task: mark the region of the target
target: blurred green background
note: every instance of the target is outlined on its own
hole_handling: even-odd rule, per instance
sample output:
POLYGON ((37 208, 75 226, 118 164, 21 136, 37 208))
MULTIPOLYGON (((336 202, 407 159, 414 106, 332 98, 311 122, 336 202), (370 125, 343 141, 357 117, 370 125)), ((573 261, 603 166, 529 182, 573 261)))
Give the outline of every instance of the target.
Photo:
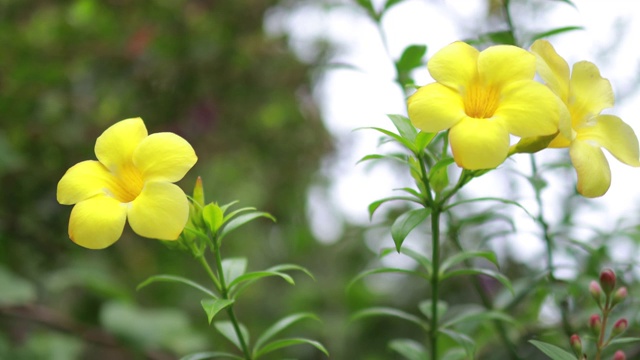
MULTIPOLYGON (((335 142, 325 127, 312 94, 313 81, 332 52, 331 44, 319 44, 315 59, 302 63, 289 49, 286 36, 275 37, 264 33, 263 22, 269 8, 295 6, 295 1, 261 0, 208 1, 52 0, 0 1, 0 309, 0 359, 174 359, 198 350, 232 350, 227 341, 208 326, 197 292, 174 284, 155 284, 136 293, 135 286, 148 277, 160 273, 182 275, 206 284, 207 280, 189 254, 175 251, 159 242, 140 238, 127 229, 121 240, 107 250, 93 251, 76 246, 67 238, 67 221, 71 208, 56 203, 56 183, 69 167, 80 161, 93 158, 94 139, 116 120, 142 116, 150 132, 173 131, 192 143, 200 160, 180 185, 189 194, 198 175, 203 177, 207 200, 225 203, 235 200, 275 215, 277 224, 259 220, 229 236, 223 248, 224 256, 247 256, 251 271, 282 263, 294 263, 307 267, 316 277, 316 281, 297 275, 295 288, 277 279, 266 280, 251 288, 237 305, 237 316, 256 334, 284 315, 301 311, 315 311, 323 323, 304 323, 289 332, 322 341, 335 359, 397 359, 385 344, 393 338, 408 337, 423 342, 415 328, 396 319, 380 318, 351 323, 347 320, 353 311, 372 305, 392 305, 417 314, 415 303, 428 297, 428 287, 404 277, 382 277, 377 287, 364 281, 346 292, 346 285, 357 273, 378 263, 364 238, 377 237, 392 245, 385 230, 347 224, 340 241, 326 246, 313 239, 306 213, 309 186, 322 186, 321 162, 333 154, 335 142)), ((523 358, 543 358, 525 342, 532 337, 543 337, 564 347, 568 331, 583 329, 592 305, 585 296, 586 285, 608 260, 611 237, 599 234, 588 252, 564 251, 581 260, 576 284, 543 283, 507 254, 501 271, 517 281, 522 297, 515 303, 503 300, 522 322, 508 331, 523 358), (551 296, 570 308, 571 319, 557 319, 539 325, 536 321, 551 296)), ((508 216, 497 214, 489 219, 485 214, 449 216, 446 236, 488 240, 497 233, 513 233, 508 216)), ((483 303, 470 289, 476 284, 501 300, 496 283, 484 279, 479 283, 463 278, 442 290, 451 303, 483 303)), ((491 346, 498 344, 492 324, 469 324, 468 332, 477 335, 480 359, 514 358, 491 346)), ((568 193, 558 231, 569 247, 573 208, 583 201, 568 193)), ((301 345, 270 358, 324 359, 322 353, 301 345)), ((637 230, 632 223, 624 237, 637 246, 637 230)), ((403 208, 398 208, 385 215, 392 220, 403 208)))

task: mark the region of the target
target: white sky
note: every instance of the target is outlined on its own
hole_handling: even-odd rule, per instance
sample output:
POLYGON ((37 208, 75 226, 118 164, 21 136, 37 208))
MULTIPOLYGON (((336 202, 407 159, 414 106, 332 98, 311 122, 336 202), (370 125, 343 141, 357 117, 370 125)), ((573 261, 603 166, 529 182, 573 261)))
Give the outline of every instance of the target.
MULTIPOLYGON (((308 213, 320 241, 333 242, 341 235, 341 217, 360 224, 369 224, 367 207, 370 202, 391 195, 393 188, 412 185, 406 176, 394 174, 391 168, 380 163, 372 168, 365 164, 355 165, 358 159, 370 153, 383 152, 385 148, 377 149, 378 133, 367 130, 352 132, 356 128, 373 126, 393 129, 385 114, 406 114, 404 95, 393 81, 394 75, 392 64, 382 45, 379 34, 370 20, 350 2, 345 1, 343 5, 327 10, 322 1, 306 1, 292 11, 275 11, 267 17, 266 28, 273 33, 288 33, 291 37, 291 46, 302 59, 309 59, 314 50, 314 41, 322 37, 337 45, 338 50, 332 62, 353 65, 360 70, 345 68, 326 70, 316 85, 315 93, 328 129, 336 137, 339 147, 335 158, 327 159, 323 173, 333 182, 326 194, 318 188, 310 191, 311 206, 308 213)), ((629 93, 636 85, 640 68, 640 9, 623 0, 609 1, 575 0, 576 9, 561 1, 538 0, 529 2, 513 1, 512 11, 517 20, 516 27, 532 32, 572 25, 584 26, 585 30, 567 33, 549 39, 556 49, 570 64, 582 60, 592 61, 599 67, 603 76, 611 81, 616 94, 629 93), (537 11, 535 5, 545 5, 537 11), (621 25, 627 26, 621 33, 621 25)), ((486 11, 481 0, 407 0, 390 10, 383 22, 391 55, 396 59, 405 47, 412 44, 424 44, 428 46, 427 58, 452 41, 469 38, 475 33, 497 29, 485 25, 486 11)), ((640 176, 640 169, 628 167, 609 156, 612 172, 612 187, 605 196, 591 201, 601 210, 584 212, 580 218, 588 224, 610 229, 619 217, 634 215, 637 220, 640 176)), ((468 191, 479 196, 500 196, 513 199, 505 183, 506 171, 502 169, 471 182, 468 191)), ((618 115, 640 134, 640 119, 635 111, 640 98, 637 92, 627 97, 608 112, 618 115)), ((552 187, 545 192, 544 200, 549 206, 545 211, 552 223, 556 194, 570 192, 575 184, 575 176, 570 179, 553 179, 552 187)), ((537 236, 524 237, 529 256, 538 256, 544 250, 537 236)), ((432 81, 425 67, 415 73, 417 83, 421 85, 432 81)), ((529 193, 520 195, 523 204, 535 213, 537 209, 529 193)), ((517 168, 527 171, 529 156, 521 155, 515 157, 517 168)), ((526 231, 536 228, 525 216, 517 222, 526 231)), ((374 1, 378 6, 384 1, 374 1)), ((386 246, 392 245, 389 238, 386 246)))

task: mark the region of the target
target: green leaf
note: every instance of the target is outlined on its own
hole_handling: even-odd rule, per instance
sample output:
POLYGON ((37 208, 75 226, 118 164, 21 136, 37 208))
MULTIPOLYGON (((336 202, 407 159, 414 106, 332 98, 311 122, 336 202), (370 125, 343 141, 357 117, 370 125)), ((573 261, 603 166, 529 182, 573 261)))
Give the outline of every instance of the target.
MULTIPOLYGON (((418 307, 421 313, 428 319, 432 319, 432 300, 431 299, 425 300, 419 303, 418 307)), ((439 300, 437 304, 437 310, 436 308, 438 319, 442 319, 448 310, 448 305, 445 301, 439 300)))
MULTIPOLYGON (((415 251, 409 248, 403 247, 400 252, 402 254, 407 256, 411 258, 424 268, 429 276, 432 272, 432 264, 430 260, 426 256, 415 251)), ((381 258, 390 254, 391 253, 397 253, 397 250, 394 248, 383 248, 380 255, 381 258)))
POLYGON ((429 174, 429 182, 431 187, 434 191, 439 192, 445 189, 449 184, 448 170, 448 166, 454 162, 453 158, 444 158, 439 161, 430 169, 429 174))
MULTIPOLYGON (((239 339, 235 331, 233 324, 229 321, 220 321, 214 323, 215 328, 226 338, 230 341, 240 350, 242 349, 239 339)), ((241 332, 246 344, 249 345, 249 335, 248 331, 244 325, 238 323, 241 332)))
POLYGON ((202 215, 203 219, 205 223, 212 233, 216 233, 221 226, 224 222, 224 214, 222 209, 215 203, 209 203, 203 208, 202 215))
POLYGON ((369 317, 380 316, 388 316, 397 318, 405 320, 410 322, 420 327, 426 331, 430 330, 429 329, 429 325, 424 321, 418 317, 400 310, 392 308, 382 307, 373 307, 358 311, 351 316, 351 321, 358 320, 369 317))
POLYGON ((389 342, 389 348, 390 348, 398 353, 408 360, 427 360, 428 356, 426 351, 424 347, 419 343, 413 340, 407 339, 395 339, 389 342))
POLYGON ((427 208, 419 208, 404 213, 397 218, 391 227, 391 235, 396 246, 396 250, 400 252, 402 244, 410 232, 416 227, 426 220, 426 218, 431 214, 431 210, 427 208))
POLYGON ((407 164, 408 163, 406 159, 408 155, 404 154, 369 154, 360 159, 356 164, 358 164, 365 161, 388 159, 392 160, 397 161, 403 164, 407 164))
POLYGON ((498 260, 494 252, 488 251, 464 251, 448 258, 442 262, 440 269, 440 274, 444 274, 450 267, 458 264, 459 263, 472 258, 483 258, 489 261, 499 268, 498 260))
MULTIPOLYGON (((220 206, 220 207, 224 214, 231 206, 232 206, 238 203, 239 201, 236 200, 224 205, 220 206)), ((256 210, 253 208, 252 208, 252 209, 256 210)))
MULTIPOLYGON (((311 273, 305 268, 298 265, 292 264, 280 264, 259 272, 260 273, 266 272, 270 274, 279 273, 281 277, 284 276, 289 278, 290 282, 286 279, 288 282, 293 284, 293 280, 288 274, 284 274, 283 271, 291 271, 293 270, 302 272, 309 276, 311 279, 315 281, 315 279, 311 273)), ((251 279, 246 279, 233 284, 233 289, 229 285, 230 291, 230 296, 235 298, 241 293, 249 286, 262 277, 259 276, 251 279)))
POLYGON ((399 143, 409 150, 414 154, 418 151, 417 150, 415 146, 412 142, 405 138, 399 135, 388 130, 376 127, 363 127, 365 128, 360 128, 355 130, 366 129, 370 129, 378 131, 388 136, 392 139, 399 143))
POLYGON ((312 346, 324 353, 328 358, 329 354, 326 348, 320 343, 316 341, 304 338, 290 338, 288 339, 282 339, 274 341, 264 346, 260 351, 256 353, 254 359, 258 359, 261 356, 279 349, 296 345, 303 344, 307 344, 312 346))
POLYGON ((442 356, 441 360, 464 360, 468 358, 464 349, 456 348, 448 351, 442 356))
POLYGON ((580 26, 565 26, 567 27, 562 27, 543 32, 533 35, 530 41, 532 43, 539 39, 550 37, 556 35, 567 32, 578 30, 584 30, 584 27, 580 26))
POLYGON ((252 272, 244 274, 239 276, 229 283, 228 288, 230 289, 239 284, 246 281, 254 281, 262 278, 274 276, 280 277, 290 284, 295 286, 295 282, 290 275, 280 272, 272 271, 255 271, 257 272, 252 272))
POLYGON ((386 115, 388 116, 390 120, 391 120, 401 136, 409 141, 414 142, 416 138, 418 131, 413 125, 409 118, 405 117, 405 116, 393 114, 386 115))
POLYGON ((428 280, 431 278, 425 274, 421 273, 417 271, 397 268, 392 268, 382 267, 384 268, 379 268, 367 270, 360 273, 353 279, 350 282, 347 286, 347 291, 358 281, 370 275, 378 274, 383 273, 399 273, 412 275, 424 278, 424 279, 428 280))
POLYGON ((370 216, 370 220, 372 220, 372 218, 376 210, 383 204, 389 201, 401 200, 413 202, 418 203, 420 204, 419 200, 415 198, 411 197, 403 196, 392 196, 394 197, 389 197, 374 201, 368 207, 369 214, 370 216))
POLYGON ((370 17, 376 21, 379 19, 379 15, 376 12, 371 0, 356 0, 356 1, 367 13, 370 17))
POLYGON ((640 337, 624 337, 622 338, 618 338, 614 339, 609 342, 609 345, 614 345, 631 343, 640 341, 640 337))
POLYGON ((245 273, 247 266, 247 258, 228 258, 221 261, 223 262, 221 263, 224 274, 225 280, 227 284, 234 282, 233 281, 237 278, 245 273))
POLYGON ((158 275, 152 276, 148 278, 137 286, 136 290, 139 290, 148 285, 155 282, 169 282, 182 283, 192 287, 203 292, 213 298, 217 298, 217 295, 210 290, 203 286, 197 283, 183 277, 171 275, 158 275))
POLYGON ((321 320, 311 313, 297 313, 285 317, 279 320, 261 334, 257 340, 254 347, 254 352, 258 352, 265 343, 271 339, 276 335, 295 323, 302 320, 307 319, 311 319, 319 321, 321 320))
POLYGON ((206 298, 201 300, 201 304, 207 315, 209 324, 210 324, 217 313, 223 309, 234 303, 233 299, 206 298))
POLYGON ((196 360, 219 359, 231 359, 244 360, 244 358, 233 354, 222 352, 199 352, 182 357, 180 360, 196 360))
MULTIPOLYGON (((399 72, 408 72, 414 69, 423 65, 422 59, 426 53, 427 49, 426 45, 409 45, 403 52, 400 58, 396 63, 396 67, 399 72)), ((415 134, 412 140, 412 142, 415 138, 415 134)))
POLYGON ((293 270, 302 272, 307 275, 313 280, 315 281, 315 279, 311 272, 307 269, 301 266, 293 264, 280 264, 269 268, 265 270, 268 271, 280 272, 285 271, 291 271, 293 270))
POLYGON ((503 312, 498 310, 488 310, 484 308, 480 307, 471 307, 465 311, 461 312, 445 323, 440 326, 444 327, 444 328, 453 326, 459 323, 465 323, 482 321, 493 320, 506 322, 514 324, 516 323, 515 319, 503 312))
POLYGON ((533 219, 536 220, 536 217, 531 214, 528 210, 516 201, 501 198, 491 197, 483 197, 481 198, 477 198, 465 200, 460 201, 449 205, 444 208, 443 211, 447 211, 454 207, 464 204, 468 203, 486 201, 495 201, 503 203, 508 205, 512 205, 516 206, 525 211, 525 213, 533 219))
POLYGON ((534 340, 528 341, 553 360, 576 360, 576 356, 561 348, 557 346, 543 342, 534 340))
POLYGON ((434 133, 422 132, 422 131, 417 134, 415 142, 416 148, 420 151, 421 151, 426 148, 427 145, 434 139, 437 134, 438 133, 434 133))
POLYGON ((439 332, 447 336, 457 343, 462 346, 466 353, 468 358, 474 359, 475 347, 475 341, 468 336, 462 333, 449 329, 440 329, 439 332))
POLYGON ((491 270, 486 269, 472 268, 467 269, 462 269, 454 270, 442 275, 441 281, 443 280, 457 276, 466 275, 483 275, 491 277, 497 280, 505 286, 513 295, 514 291, 511 283, 508 278, 501 274, 491 270))
POLYGON ((263 217, 270 219, 275 222, 275 218, 268 213, 259 211, 255 211, 250 213, 240 215, 227 222, 221 230, 219 235, 219 239, 224 238, 227 234, 241 226, 253 220, 258 218, 263 217))
POLYGON ((398 4, 404 1, 405 0, 387 0, 383 8, 385 11, 398 4))

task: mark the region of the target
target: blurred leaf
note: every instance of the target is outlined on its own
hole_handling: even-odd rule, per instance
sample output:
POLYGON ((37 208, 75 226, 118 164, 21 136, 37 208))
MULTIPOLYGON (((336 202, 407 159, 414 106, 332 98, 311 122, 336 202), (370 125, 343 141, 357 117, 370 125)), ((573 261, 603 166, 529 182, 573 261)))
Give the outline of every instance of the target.
POLYGON ((311 313, 299 313, 295 314, 289 315, 279 320, 263 332, 260 336, 256 341, 254 348, 254 353, 260 351, 263 344, 264 344, 276 335, 295 323, 302 320, 307 319, 311 319, 319 321, 321 320, 318 317, 311 313))
POLYGON ((257 280, 262 278, 275 276, 279 277, 283 279, 291 285, 295 285, 295 283, 291 276, 287 274, 281 272, 273 271, 255 271, 257 272, 252 272, 244 274, 239 276, 229 283, 228 288, 231 290, 236 286, 244 282, 249 281, 253 282, 257 280))
POLYGON ((443 211, 447 211, 454 207, 464 204, 468 203, 486 201, 495 201, 510 205, 514 205, 524 210, 527 215, 536 221, 536 218, 524 207, 516 201, 501 198, 491 197, 483 197, 481 198, 477 198, 465 200, 460 201, 449 205, 444 208, 443 211))
POLYGON ((564 33, 577 30, 584 30, 584 27, 580 26, 566 26, 539 33, 533 35, 530 41, 532 43, 539 39, 545 38, 564 33))
POLYGON ((392 196, 394 197, 389 197, 374 201, 368 207, 369 215, 371 220, 376 210, 383 204, 389 201, 400 200, 408 201, 418 203, 420 204, 419 200, 415 198, 403 196, 392 196))
POLYGON ((307 269, 301 266, 294 264, 279 264, 266 269, 266 271, 273 271, 278 272, 287 271, 291 271, 293 270, 302 272, 307 275, 313 280, 315 281, 315 279, 312 273, 307 269))
POLYGON ((462 269, 454 270, 442 275, 441 280, 443 280, 458 276, 465 275, 482 275, 491 277, 497 280, 505 286, 513 295, 515 294, 512 286, 510 280, 503 275, 494 271, 486 269, 470 268, 468 269, 462 269))
POLYGON ((325 347, 320 343, 316 341, 304 338, 291 338, 289 339, 285 339, 277 340, 265 345, 261 350, 256 353, 254 359, 257 359, 261 356, 279 349, 296 345, 303 344, 307 344, 312 346, 324 353, 327 357, 329 354, 325 347))
POLYGON ((356 164, 358 164, 365 161, 375 160, 386 159, 397 161, 403 164, 407 164, 407 159, 406 161, 407 155, 405 154, 369 154, 358 160, 356 164))
POLYGON ((222 209, 215 203, 208 203, 203 209, 202 216, 204 221, 211 232, 215 234, 222 225, 224 221, 224 214, 222 209))
POLYGON ((423 132, 421 131, 417 134, 415 142, 418 151, 422 151, 435 137, 438 133, 433 133, 423 132))
POLYGON ((356 1, 367 13, 370 17, 376 21, 379 19, 379 15, 377 13, 374 8, 371 0, 356 0, 356 1))
POLYGON ((426 208, 417 209, 411 210, 399 216, 391 226, 391 235, 396 246, 396 250, 400 252, 402 244, 410 232, 416 227, 426 220, 432 209, 426 208))
POLYGON ((217 295, 207 288, 195 282, 180 276, 168 275, 163 274, 159 275, 151 276, 137 286, 135 290, 139 290, 148 285, 152 283, 159 282, 172 282, 185 284, 203 292, 213 298, 217 298, 217 295))
POLYGON ((373 307, 358 311, 351 316, 351 321, 360 320, 364 318, 370 317, 381 316, 388 316, 397 318, 405 320, 410 322, 422 328, 423 330, 428 331, 430 326, 424 321, 418 317, 397 309, 384 307, 373 307))
POLYGON ((236 258, 231 258, 223 259, 221 264, 224 272, 225 282, 228 284, 232 283, 234 280, 245 273, 247 266, 247 258, 238 257, 236 258))
POLYGON ((453 340, 457 343, 462 346, 466 353, 469 358, 473 359, 475 351, 475 341, 468 336, 462 333, 449 329, 440 329, 439 331, 453 340))
POLYGON ((563 2, 567 4, 568 4, 576 9, 578 8, 576 6, 572 1, 568 0, 554 0, 556 1, 563 2))
MULTIPOLYGON (((399 60, 397 61, 396 66, 398 72, 408 72, 414 69, 423 65, 422 59, 426 53, 428 47, 424 45, 409 45, 403 52, 399 60)), ((415 134, 414 137, 409 140, 415 141, 415 134)), ((406 120, 411 124, 411 121, 406 120)))
POLYGON ((439 161, 430 169, 429 174, 429 182, 432 188, 435 192, 439 192, 445 189, 449 184, 448 170, 448 166, 454 162, 453 158, 444 158, 439 161))
POLYGON ((489 261, 499 268, 498 260, 494 252, 488 251, 463 251, 452 256, 443 261, 440 268, 440 273, 443 274, 452 266, 469 259, 476 258, 483 258, 489 261))
POLYGON ((501 45, 499 44, 512 45, 516 46, 514 38, 512 32, 508 30, 503 30, 505 31, 490 32, 482 34, 475 39, 467 39, 463 41, 473 46, 477 46, 489 43, 490 44, 501 45))
POLYGON ((399 143, 414 154, 417 152, 415 145, 409 140, 397 134, 382 128, 374 127, 365 127, 356 129, 357 130, 369 129, 378 131, 386 135, 391 139, 399 143))
MULTIPOLYGON (((220 321, 213 324, 219 332, 236 346, 239 350, 243 351, 238 337, 235 331, 233 324, 229 321, 220 321)), ((247 346, 249 345, 249 335, 248 331, 244 325, 238 324, 241 333, 247 346)))
MULTIPOLYGON (((312 280, 316 280, 315 279, 312 274, 305 268, 298 265, 292 264, 281 264, 268 268, 262 272, 275 273, 280 273, 281 275, 289 276, 288 274, 283 274, 282 271, 291 271, 293 270, 302 272, 309 276, 312 280)), ((233 289, 230 290, 230 295, 235 298, 236 298, 250 285, 261 277, 251 279, 247 279, 234 285, 233 289)), ((288 278, 293 282, 292 278, 290 277, 288 278)))
MULTIPOLYGON (((420 302, 418 306, 421 313, 428 319, 432 319, 432 300, 425 300, 420 302)), ((438 318, 441 319, 444 317, 448 310, 448 305, 444 300, 439 300, 437 304, 437 310, 436 308, 438 318)))
POLYGON ((424 347, 419 343, 413 340, 407 339, 395 339, 389 342, 389 348, 395 351, 409 360, 427 360, 428 356, 424 347))
POLYGON ((383 9, 385 10, 385 11, 398 4, 406 0, 387 0, 385 4, 383 9))
POLYGON ((227 222, 220 232, 219 237, 220 240, 224 238, 227 234, 241 226, 253 220, 258 218, 263 217, 270 219, 275 222, 276 221, 274 217, 268 213, 259 211, 244 214, 236 217, 227 222))
POLYGON ((0 266, 0 305, 19 305, 35 301, 37 296, 36 290, 35 286, 28 281, 10 272, 2 266, 0 266))
MULTIPOLYGON (((408 256, 414 260, 426 270, 428 275, 432 273, 432 263, 426 256, 406 247, 403 247, 400 252, 400 253, 408 256)), ((393 248, 385 248, 381 250, 380 258, 388 255, 391 253, 397 253, 397 250, 393 248)))
POLYGON ((418 132, 411 122, 407 117, 400 115, 392 114, 388 114, 389 119, 391 120, 401 136, 411 142, 415 142, 416 137, 418 132))
POLYGON ((466 351, 463 349, 457 348, 446 352, 442 357, 441 360, 464 360, 467 358, 466 351))
POLYGON ((557 346, 543 342, 534 340, 528 341, 553 360, 576 360, 576 356, 568 352, 557 346))
POLYGON ((445 323, 440 326, 445 327, 450 327, 454 325, 459 323, 482 322, 490 320, 494 320, 506 322, 516 324, 516 320, 512 317, 504 312, 497 310, 488 310, 482 307, 473 307, 456 315, 445 323))
POLYGON ((210 324, 217 313, 223 309, 234 303, 234 299, 228 299, 209 298, 201 300, 201 304, 207 315, 209 324, 210 324))
POLYGON ((227 359, 244 360, 245 358, 233 354, 222 352, 198 352, 200 353, 190 354, 179 359, 182 360, 196 360, 217 359, 227 359))
POLYGON ((609 342, 609 345, 614 345, 631 343, 636 342, 640 342, 640 337, 621 337, 623 338, 618 338, 614 339, 609 342))
POLYGON ((349 283, 346 288, 348 290, 358 281, 370 275, 385 273, 399 273, 412 275, 424 278, 424 279, 428 280, 431 278, 425 274, 421 273, 417 271, 397 268, 393 268, 383 267, 384 268, 379 268, 367 270, 360 273, 353 279, 349 283))

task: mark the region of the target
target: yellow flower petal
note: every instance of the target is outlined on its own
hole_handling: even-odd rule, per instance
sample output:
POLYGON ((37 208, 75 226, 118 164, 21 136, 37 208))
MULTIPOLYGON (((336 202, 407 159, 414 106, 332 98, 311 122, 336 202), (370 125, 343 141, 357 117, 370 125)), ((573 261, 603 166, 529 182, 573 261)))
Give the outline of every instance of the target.
POLYGON ((112 172, 117 175, 120 168, 130 163, 134 151, 139 144, 148 134, 145 126, 141 118, 133 118, 123 120, 113 125, 103 132, 101 136, 96 140, 95 151, 98 160, 112 172))
POLYGON ((130 205, 128 215, 130 226, 138 235, 149 238, 153 238, 163 240, 176 240, 184 228, 188 219, 189 211, 188 203, 185 193, 177 186, 167 182, 151 182, 146 184, 142 192, 130 205))
POLYGON ((553 134, 558 131, 559 115, 559 108, 560 104, 555 95, 545 86, 532 80, 524 80, 508 84, 503 90, 502 95, 502 100, 499 105, 494 116, 505 124, 508 132, 520 137, 530 137, 553 134))
POLYGON ((569 67, 566 61, 561 57, 557 53, 551 44, 545 40, 537 40, 531 47, 531 51, 536 57, 536 67, 539 74, 542 79, 556 95, 558 95, 563 102, 567 102, 569 91, 569 84, 570 78, 569 67))
POLYGON ((577 188, 579 193, 586 197, 592 198, 604 195, 610 187, 611 179, 611 175, 609 165, 601 149, 597 146, 591 145, 587 141, 575 140, 570 147, 570 155, 572 163, 577 173, 577 188))
POLYGON ((103 249, 115 243, 120 237, 123 231, 126 219, 126 206, 114 199, 106 196, 99 195, 80 202, 75 205, 72 210, 69 223, 69 236, 76 244, 91 249, 103 249))
POLYGON ((186 140, 176 134, 170 133, 156 133, 150 135, 140 142, 133 154, 133 163, 137 169, 141 172, 142 178, 146 181, 161 181, 176 182, 183 178, 186 173, 190 170, 197 160, 194 150, 186 140))
POLYGON ((593 119, 597 122, 592 126, 586 126, 578 129, 577 139, 585 141, 592 141, 605 148, 620 161, 628 165, 637 167, 640 166, 640 153, 638 140, 632 128, 618 117, 611 115, 600 115, 593 119))
POLYGON ((610 82, 606 79, 602 78, 598 69, 594 64, 586 61, 582 61, 574 64, 570 82, 570 96, 568 104, 572 114, 573 124, 574 128, 581 125, 607 108, 613 107, 614 103, 614 94, 610 82))
POLYGON ((530 53, 523 49, 514 46, 504 45, 500 45, 490 47, 480 53, 478 59, 478 70, 480 85, 500 88, 509 83, 521 80, 533 80, 535 73, 535 57, 530 53))
POLYGON ((479 52, 471 46, 463 42, 454 42, 440 50, 432 56, 427 65, 431 76, 438 82, 459 92, 476 78, 477 74, 477 60, 479 52))
POLYGON ((501 164, 507 157, 509 149, 509 134, 500 122, 487 119, 479 119, 467 117, 450 129, 449 138, 455 162, 462 168, 473 170, 494 168, 501 164))
POLYGON ((415 127, 427 132, 438 132, 453 126, 465 116, 463 100, 459 94, 449 88, 437 83, 433 83, 422 87, 408 99, 408 115, 415 127))
POLYGON ((67 205, 71 205, 90 198, 99 194, 104 194, 109 187, 113 182, 113 176, 100 162, 93 160, 81 162, 73 166, 66 172, 58 183, 57 190, 57 200, 60 204, 67 205))
POLYGON ((567 138, 561 133, 549 143, 548 147, 551 148, 566 148, 570 146, 572 141, 567 138))

